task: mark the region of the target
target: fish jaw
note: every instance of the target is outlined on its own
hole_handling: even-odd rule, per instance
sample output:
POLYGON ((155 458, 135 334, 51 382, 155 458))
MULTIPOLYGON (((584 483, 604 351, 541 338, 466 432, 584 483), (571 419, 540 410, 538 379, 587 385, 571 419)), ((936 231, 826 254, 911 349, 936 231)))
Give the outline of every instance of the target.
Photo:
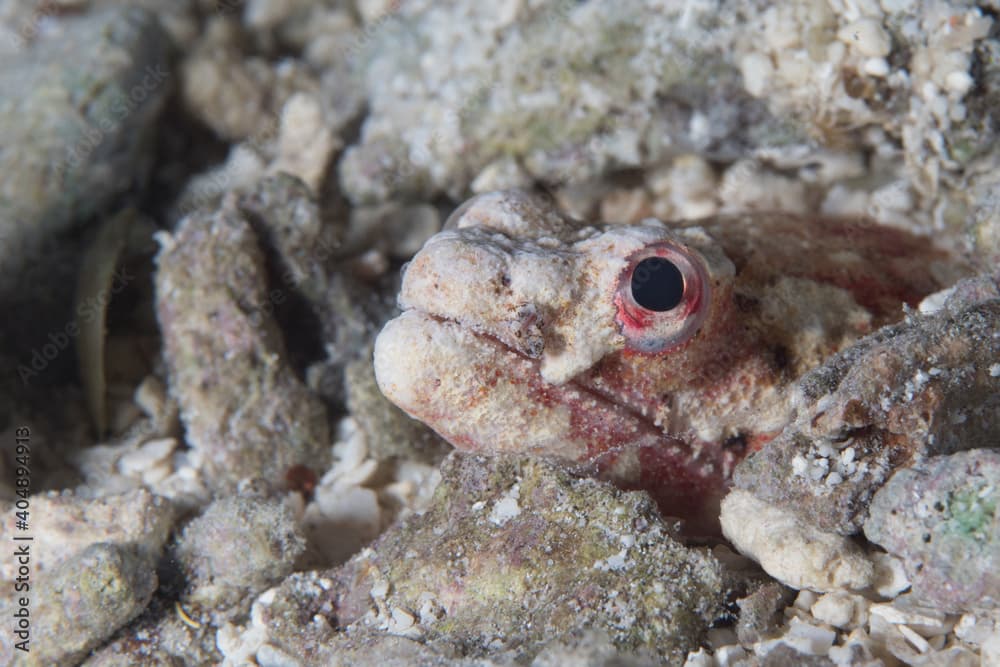
POLYGON ((495 339, 453 322, 410 309, 388 323, 376 339, 374 357, 376 378, 382 393, 411 416, 423 421, 460 450, 490 454, 507 453, 529 454, 558 460, 583 473, 600 477, 626 489, 645 489, 652 494, 665 514, 682 517, 709 533, 717 519, 718 501, 726 487, 735 456, 718 445, 704 443, 693 447, 681 439, 664 435, 648 418, 575 382, 547 383, 539 372, 539 361, 517 352, 495 339))

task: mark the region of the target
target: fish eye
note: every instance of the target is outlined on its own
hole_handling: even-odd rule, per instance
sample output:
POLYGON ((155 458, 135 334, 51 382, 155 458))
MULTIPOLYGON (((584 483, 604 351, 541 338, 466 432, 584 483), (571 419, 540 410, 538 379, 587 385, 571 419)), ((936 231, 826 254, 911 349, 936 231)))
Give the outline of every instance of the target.
POLYGON ((683 300, 685 284, 684 277, 677 265, 665 258, 655 256, 643 259, 632 270, 630 285, 633 300, 640 306, 650 311, 661 312, 674 310, 683 300))
POLYGON ((655 354, 675 349, 690 340, 698 333, 708 314, 711 292, 706 261, 698 252, 680 243, 666 240, 651 244, 635 252, 626 260, 615 297, 616 323, 625 338, 627 349, 644 354, 655 354))

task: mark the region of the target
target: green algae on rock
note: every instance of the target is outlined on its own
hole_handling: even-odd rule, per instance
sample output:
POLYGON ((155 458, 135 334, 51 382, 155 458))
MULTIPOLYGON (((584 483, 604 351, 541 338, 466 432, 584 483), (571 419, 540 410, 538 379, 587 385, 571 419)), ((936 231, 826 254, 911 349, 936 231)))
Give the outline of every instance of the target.
MULTIPOLYGON (((15 650, 7 643, 15 635, 6 632, 0 639, 0 664, 77 664, 85 652, 98 645, 145 608, 157 584, 155 566, 173 524, 174 510, 170 503, 143 490, 91 499, 77 496, 71 492, 40 494, 31 497, 32 537, 30 553, 32 633, 28 655, 15 650)), ((0 569, 0 579, 13 591, 17 563, 12 559, 0 569)), ((13 545, 26 543, 10 541, 16 531, 12 521, 0 529, 0 538, 13 545)), ((17 600, 12 593, 0 605, 17 600)), ((14 609, 2 609, 2 614, 14 613, 14 609)), ((13 517, 13 508, 6 515, 13 517)))
POLYGON ((329 462, 331 443, 326 411, 320 400, 305 387, 287 361, 283 338, 273 316, 275 291, 268 291, 264 256, 249 223, 235 207, 226 206, 214 213, 197 213, 184 220, 173 236, 163 235, 156 284, 158 317, 164 337, 165 357, 170 373, 171 391, 179 405, 189 444, 203 456, 208 486, 217 489, 234 489, 241 479, 260 477, 280 486, 291 468, 302 465, 321 472, 329 462))
POLYGON ((347 636, 386 632, 415 639, 450 656, 478 657, 505 650, 529 660, 551 642, 571 639, 574 633, 590 628, 606 632, 617 649, 626 652, 645 650, 676 664, 699 645, 710 623, 722 612, 726 592, 720 564, 709 553, 681 546, 645 492, 625 492, 593 479, 578 479, 549 463, 525 458, 468 456, 454 453, 442 464, 443 479, 427 512, 403 520, 344 566, 318 575, 295 575, 278 587, 259 611, 272 645, 292 655, 308 655, 307 664, 321 664, 323 648, 345 630, 347 636))

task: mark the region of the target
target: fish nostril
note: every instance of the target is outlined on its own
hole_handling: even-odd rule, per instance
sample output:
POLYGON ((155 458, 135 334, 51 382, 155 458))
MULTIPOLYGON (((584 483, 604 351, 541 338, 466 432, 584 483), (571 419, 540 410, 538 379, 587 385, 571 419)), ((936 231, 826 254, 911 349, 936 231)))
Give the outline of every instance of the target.
POLYGON ((543 319, 537 307, 532 303, 527 303, 519 306, 511 323, 511 334, 517 343, 516 347, 524 354, 533 358, 539 358, 544 351, 543 319))

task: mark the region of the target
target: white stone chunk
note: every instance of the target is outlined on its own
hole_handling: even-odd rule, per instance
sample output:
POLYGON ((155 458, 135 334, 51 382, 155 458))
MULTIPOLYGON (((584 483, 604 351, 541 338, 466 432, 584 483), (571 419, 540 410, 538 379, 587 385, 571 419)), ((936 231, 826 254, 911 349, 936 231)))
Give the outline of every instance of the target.
MULTIPOLYGON (((126 475, 141 475, 145 472, 164 463, 168 462, 173 452, 177 448, 178 442, 173 438, 160 438, 146 442, 133 451, 129 452, 121 457, 118 462, 119 471, 126 475)), ((166 465, 168 476, 172 471, 172 466, 166 465)))
POLYGON ((814 655, 826 655, 836 639, 836 632, 801 620, 797 618, 791 618, 788 631, 783 640, 802 652, 814 655))
POLYGON ((855 49, 864 56, 873 57, 883 57, 889 54, 891 50, 891 38, 879 22, 871 18, 862 18, 845 25, 837 34, 838 39, 855 49))
POLYGON ((980 649, 981 653, 981 663, 982 667, 1000 667, 1000 632, 994 632, 983 644, 980 649))
POLYGON ((740 67, 745 88, 749 94, 755 97, 761 97, 766 93, 768 85, 774 73, 774 68, 769 57, 763 53, 753 52, 744 57, 740 63, 740 67))
POLYGON ((940 610, 908 604, 898 601, 893 602, 870 605, 869 612, 873 618, 877 616, 892 624, 909 626, 909 628, 920 633, 925 638, 950 632, 956 623, 951 616, 940 610))
POLYGON ((832 533, 827 533, 805 524, 793 513, 773 506, 742 490, 734 490, 723 501, 720 519, 724 534, 741 552, 753 558, 772 576, 786 584, 797 589, 808 588, 819 591, 829 591, 843 588, 862 589, 873 583, 874 568, 859 547, 851 539, 832 533))
POLYGON ((703 648, 695 652, 689 653, 683 667, 717 667, 717 663, 714 657, 703 648))
POLYGON ((968 613, 960 617, 954 628, 954 632, 957 637, 964 642, 977 646, 984 644, 994 633, 1000 632, 996 619, 986 616, 981 616, 974 613, 968 613))
POLYGON ((809 611, 819 598, 819 596, 814 592, 810 590, 800 590, 792 606, 803 611, 809 611))
POLYGON ((869 557, 874 566, 874 577, 873 588, 879 596, 890 599, 895 598, 908 589, 911 585, 902 562, 899 558, 883 552, 873 552, 869 557))
POLYGON ((886 77, 890 71, 889 63, 883 58, 879 57, 880 58, 870 58, 865 61, 862 66, 863 71, 868 75, 881 78, 886 77))
POLYGON ((729 645, 717 649, 715 653, 715 660, 719 667, 728 667, 747 657, 747 651, 738 645, 729 645))
POLYGON ((915 649, 922 653, 926 653, 930 650, 930 646, 928 642, 916 632, 905 625, 899 625, 898 628, 900 632, 915 649))
POLYGON ((823 596, 812 606, 811 611, 816 619, 842 629, 852 629, 862 626, 867 620, 867 609, 869 602, 861 596, 843 591, 835 591, 823 596))

